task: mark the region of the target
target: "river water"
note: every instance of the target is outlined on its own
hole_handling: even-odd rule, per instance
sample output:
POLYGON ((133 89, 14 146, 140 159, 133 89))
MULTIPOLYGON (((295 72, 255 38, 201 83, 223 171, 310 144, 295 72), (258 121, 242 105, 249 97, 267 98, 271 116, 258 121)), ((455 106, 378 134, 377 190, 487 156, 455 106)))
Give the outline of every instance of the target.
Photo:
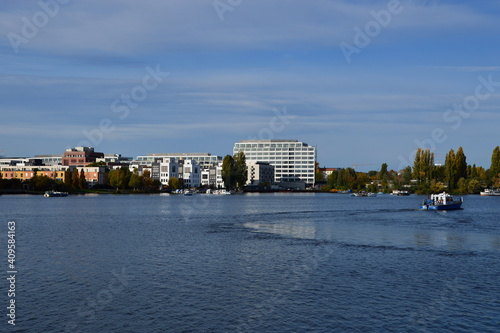
POLYGON ((1 244, 3 256, 2 275, 7 276, 7 221, 16 221, 16 327, 7 324, 7 282, 2 283, 1 298, 4 313, 0 331, 23 332, 361 332, 499 332, 500 321, 500 198, 466 196, 462 211, 418 211, 421 196, 397 197, 382 194, 375 198, 354 197, 338 194, 281 194, 275 193, 222 196, 197 194, 191 197, 176 195, 87 195, 52 198, 23 195, 0 195, 3 235, 1 244))

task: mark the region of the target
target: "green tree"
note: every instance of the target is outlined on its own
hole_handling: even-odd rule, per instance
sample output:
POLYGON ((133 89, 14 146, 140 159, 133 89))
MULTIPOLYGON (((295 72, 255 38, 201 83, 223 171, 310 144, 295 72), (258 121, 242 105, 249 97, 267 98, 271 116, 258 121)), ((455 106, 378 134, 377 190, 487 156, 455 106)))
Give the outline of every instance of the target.
POLYGON ((236 180, 234 176, 235 163, 234 158, 230 155, 226 155, 223 160, 222 167, 222 177, 224 184, 225 188, 228 190, 232 189, 236 183, 236 180))
POLYGON ((315 165, 315 180, 316 182, 320 182, 325 181, 325 177, 323 173, 320 169, 320 165, 316 160, 315 165))
POLYGON ((387 163, 383 163, 381 166, 381 168, 377 176, 378 179, 380 180, 387 179, 388 169, 387 171, 388 166, 387 163))
POLYGON ((241 189, 246 183, 248 175, 248 172, 246 163, 246 159, 245 155, 243 151, 240 151, 236 154, 235 154, 233 158, 234 162, 234 175, 236 186, 241 189))
POLYGON ((183 187, 181 180, 176 177, 170 177, 168 183, 168 185, 171 190, 175 190, 180 189, 183 187))
POLYGON ((33 190, 40 191, 45 191, 53 189, 55 185, 55 181, 51 178, 44 175, 34 175, 30 180, 33 190))
POLYGON ((0 189, 3 189, 4 187, 3 176, 1 171, 0 173, 0 189))
POLYGON ((120 189, 124 189, 128 186, 130 179, 130 171, 125 167, 121 167, 123 168, 113 170, 109 172, 109 182, 111 186, 117 188, 117 190, 120 189))
POLYGON ((477 194, 480 193, 481 189, 481 186, 479 180, 475 179, 471 179, 468 181, 467 188, 467 193, 473 194, 477 194))
POLYGON ((79 187, 79 174, 77 169, 75 168, 72 173, 71 188, 76 189, 80 188, 79 187))
POLYGON ((468 184, 465 178, 464 179, 463 177, 458 180, 457 185, 458 192, 462 194, 467 194, 468 192, 468 184))
POLYGON ((410 184, 412 177, 412 168, 409 166, 407 166, 403 171, 402 176, 404 184, 410 184))
POLYGON ((78 183, 78 187, 81 189, 83 189, 87 188, 87 184, 84 169, 83 171, 83 167, 80 172, 78 183))
POLYGON ((327 188, 328 190, 333 189, 337 189, 338 186, 337 183, 339 171, 338 170, 334 170, 328 175, 327 180, 327 188))
POLYGON ((64 183, 67 188, 72 188, 72 174, 69 168, 65 170, 64 175, 64 183))
POLYGON ((430 192, 433 193, 439 193, 443 191, 444 189, 444 184, 441 182, 439 182, 434 179, 430 181, 430 192))
POLYGON ((155 185, 153 185, 154 182, 151 176, 151 174, 150 170, 144 168, 142 178, 142 182, 144 187, 151 188, 155 185))
POLYGON ((134 189, 135 190, 136 190, 142 186, 142 181, 141 177, 140 177, 137 169, 135 167, 134 170, 130 177, 130 179, 128 185, 129 187, 134 189))
POLYGON ((458 180, 461 178, 466 178, 467 176, 467 168, 466 157, 463 151, 463 147, 459 147, 455 155, 455 168, 456 172, 455 179, 458 180))
POLYGON ((455 153, 453 149, 450 149, 450 150, 446 156, 445 165, 445 180, 448 186, 448 191, 452 191, 456 188, 455 183, 456 176, 456 172, 455 165, 456 167, 455 157, 455 153))

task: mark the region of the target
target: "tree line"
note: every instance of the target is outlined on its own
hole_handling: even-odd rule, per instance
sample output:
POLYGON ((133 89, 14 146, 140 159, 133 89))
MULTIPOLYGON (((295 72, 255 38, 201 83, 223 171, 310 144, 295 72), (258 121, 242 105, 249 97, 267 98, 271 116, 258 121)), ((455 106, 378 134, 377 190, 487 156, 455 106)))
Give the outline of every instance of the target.
POLYGON ((492 187, 500 187, 500 147, 496 146, 492 152, 490 169, 485 169, 480 166, 467 164, 466 154, 461 146, 456 151, 452 149, 447 153, 444 165, 435 165, 434 153, 427 149, 417 149, 413 166, 408 166, 401 171, 387 170, 387 164, 383 163, 379 171, 357 172, 352 168, 342 168, 334 171, 323 180, 317 165, 316 179, 327 181, 324 190, 345 190, 349 189, 358 190, 368 190, 374 192, 380 190, 387 192, 396 189, 401 189, 405 186, 410 186, 418 193, 427 194, 445 191, 456 194, 472 194, 479 193, 483 188, 492 187))

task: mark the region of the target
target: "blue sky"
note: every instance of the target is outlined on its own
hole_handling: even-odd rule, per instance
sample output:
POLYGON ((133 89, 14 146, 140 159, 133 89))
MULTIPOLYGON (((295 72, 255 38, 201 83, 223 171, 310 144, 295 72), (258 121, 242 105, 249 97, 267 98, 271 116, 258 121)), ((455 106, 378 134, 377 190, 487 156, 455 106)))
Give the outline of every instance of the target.
POLYGON ((59 154, 90 139, 84 133, 91 133, 97 151, 133 156, 163 152, 208 152, 219 155, 231 154, 234 142, 251 138, 296 139, 318 147, 318 160, 323 167, 345 167, 360 163, 358 170, 379 169, 382 163, 389 163, 389 168, 399 169, 413 162, 411 153, 420 146, 433 148, 437 161, 442 161, 449 150, 463 146, 468 163, 489 167, 492 149, 499 144, 500 62, 500 1, 429 1, 251 0, 95 1, 44 0, 0 2, 0 154, 8 156, 31 156, 37 154, 59 154), (117 111, 122 96, 134 94, 127 113, 117 111), (276 112, 287 113, 287 122, 272 126, 276 112), (358 47, 348 61, 340 45, 358 47), (162 71, 159 82, 149 77, 147 68, 162 71), (359 32, 367 34, 362 45, 359 32), (384 21, 376 21, 373 13, 377 13, 384 21), (468 111, 459 106, 467 102, 468 111), (144 79, 150 87, 145 90, 144 79))

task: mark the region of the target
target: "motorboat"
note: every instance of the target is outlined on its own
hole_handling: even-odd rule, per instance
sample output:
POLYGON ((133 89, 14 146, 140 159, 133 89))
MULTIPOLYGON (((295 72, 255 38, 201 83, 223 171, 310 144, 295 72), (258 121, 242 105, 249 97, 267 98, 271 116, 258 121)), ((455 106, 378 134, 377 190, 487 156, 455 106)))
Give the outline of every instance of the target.
POLYGON ((485 189, 485 190, 480 192, 480 195, 483 196, 500 196, 500 189, 485 189))
POLYGON ((68 192, 51 191, 47 191, 44 193, 44 197, 63 197, 68 196, 68 192))
POLYGON ((453 210, 460 209, 463 202, 463 197, 455 197, 445 192, 438 194, 433 194, 423 201, 420 207, 421 210, 453 210))

